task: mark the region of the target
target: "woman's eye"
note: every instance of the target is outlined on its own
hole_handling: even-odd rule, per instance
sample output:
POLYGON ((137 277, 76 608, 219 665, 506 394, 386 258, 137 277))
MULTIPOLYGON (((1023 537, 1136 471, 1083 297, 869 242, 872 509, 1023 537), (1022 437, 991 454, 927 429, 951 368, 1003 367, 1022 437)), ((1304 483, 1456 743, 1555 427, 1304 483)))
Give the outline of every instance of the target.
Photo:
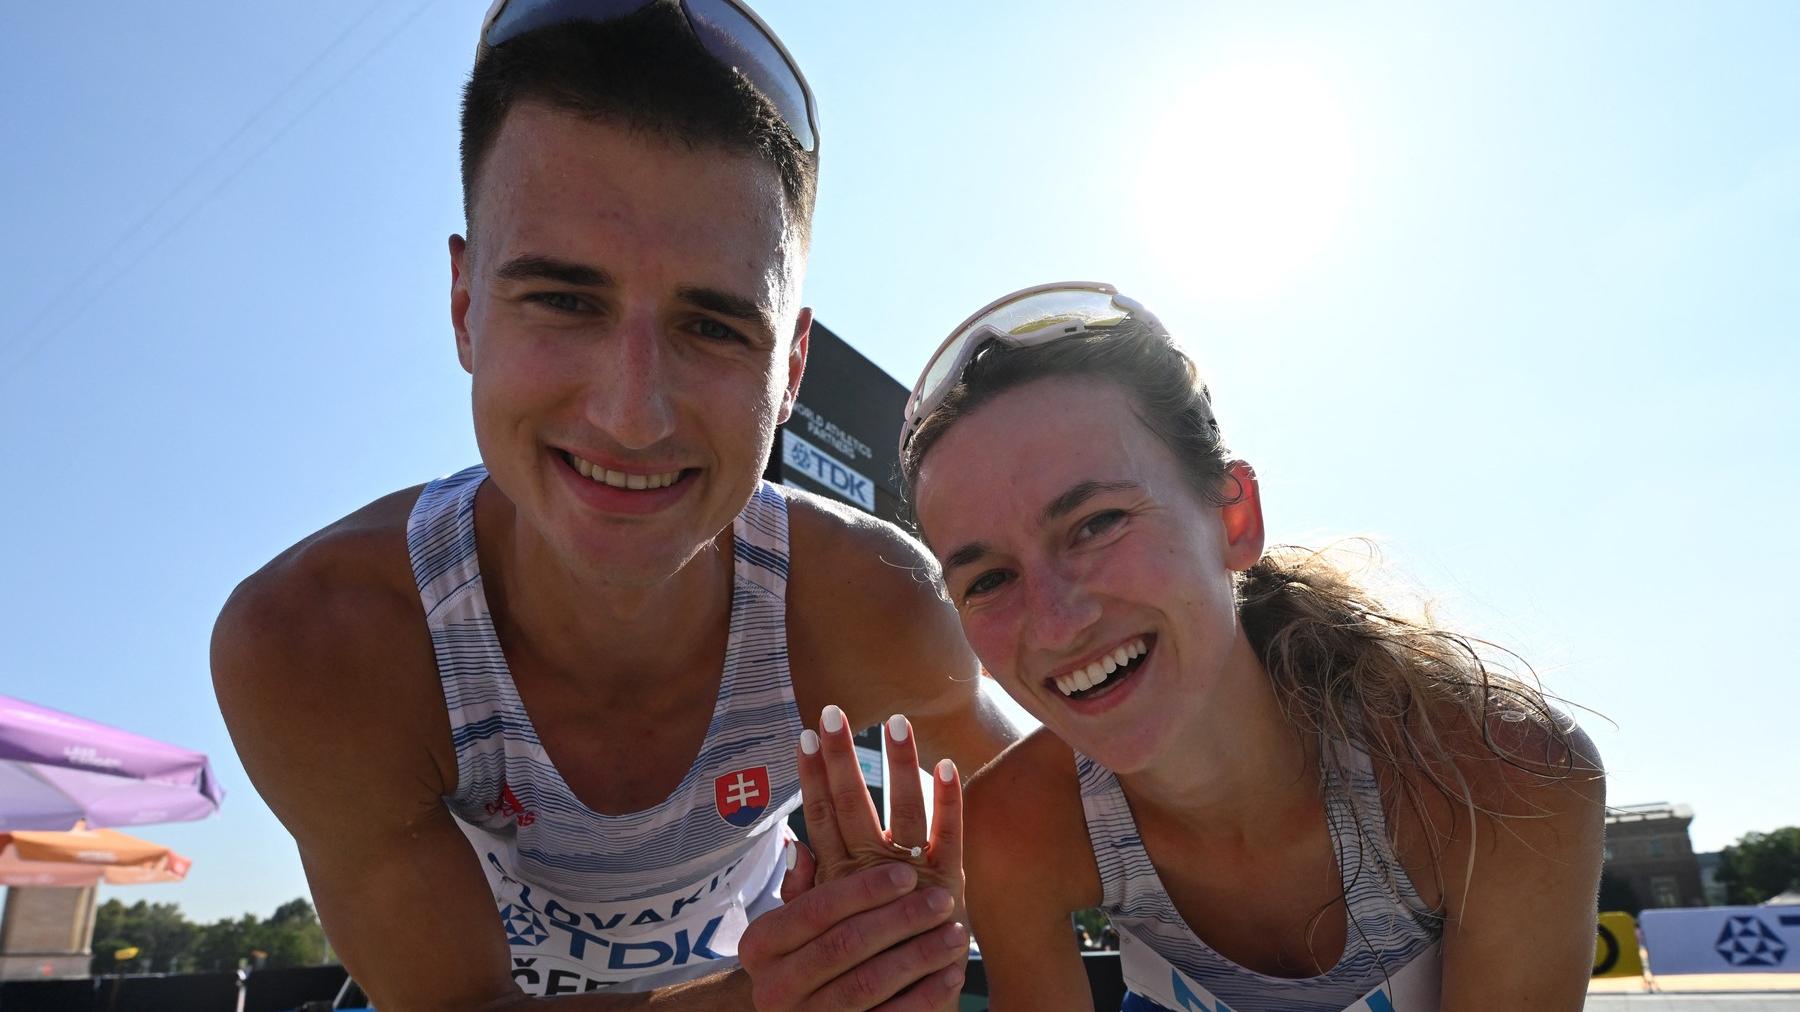
POLYGON ((1076 540, 1086 540, 1103 534, 1115 527, 1125 519, 1126 513, 1121 510, 1108 510, 1096 514, 1084 520, 1076 532, 1076 540))
POLYGON ((745 340, 742 335, 733 329, 715 320, 702 318, 695 322, 695 331, 701 336, 709 340, 737 342, 741 343, 745 340))
POLYGON ((980 575, 968 585, 964 593, 966 599, 995 589, 1004 582, 1005 574, 1000 571, 990 571, 980 575))

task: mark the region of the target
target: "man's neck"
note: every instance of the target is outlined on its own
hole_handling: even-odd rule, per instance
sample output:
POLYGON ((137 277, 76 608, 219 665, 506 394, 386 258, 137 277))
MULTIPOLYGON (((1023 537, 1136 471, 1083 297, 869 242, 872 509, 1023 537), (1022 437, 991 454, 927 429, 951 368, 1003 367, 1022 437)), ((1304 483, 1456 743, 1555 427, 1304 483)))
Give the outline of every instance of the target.
POLYGON ((536 669, 577 681, 586 692, 605 695, 617 686, 641 702, 660 685, 684 694, 688 675, 716 678, 716 665, 695 666, 696 659, 717 657, 728 627, 731 607, 732 533, 729 527, 667 579, 647 584, 619 584, 571 566, 522 521, 503 495, 495 494, 489 511, 478 510, 478 534, 484 521, 489 533, 480 536, 488 599, 511 659, 515 651, 526 656, 536 669))

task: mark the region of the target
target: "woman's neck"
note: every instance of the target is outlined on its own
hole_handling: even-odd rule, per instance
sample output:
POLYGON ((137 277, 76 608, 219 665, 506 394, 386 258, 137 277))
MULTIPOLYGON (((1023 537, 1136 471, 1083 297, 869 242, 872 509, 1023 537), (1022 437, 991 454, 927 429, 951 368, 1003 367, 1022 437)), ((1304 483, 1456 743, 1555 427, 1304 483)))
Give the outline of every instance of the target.
POLYGON ((1135 811, 1163 823, 1181 825, 1200 835, 1248 841, 1288 833, 1298 820, 1311 820, 1320 805, 1318 741, 1298 731, 1282 711, 1264 668, 1240 630, 1226 668, 1204 712, 1197 715, 1187 732, 1179 736, 1179 748, 1143 769, 1119 777, 1135 811))

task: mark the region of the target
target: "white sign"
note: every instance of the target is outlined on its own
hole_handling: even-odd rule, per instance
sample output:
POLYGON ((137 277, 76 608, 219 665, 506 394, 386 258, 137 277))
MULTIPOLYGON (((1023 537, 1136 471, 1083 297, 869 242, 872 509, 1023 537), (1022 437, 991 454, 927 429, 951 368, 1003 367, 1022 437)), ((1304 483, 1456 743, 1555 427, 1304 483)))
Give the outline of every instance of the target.
POLYGON ((883 767, 883 757, 880 750, 856 744, 855 750, 860 768, 867 788, 880 788, 884 786, 883 767))
POLYGON ((872 514, 875 508, 874 485, 870 479, 788 429, 783 429, 783 458, 784 464, 872 514))
POLYGON ((1725 973, 1800 973, 1800 907, 1722 907, 1644 910, 1639 916, 1639 926, 1648 956, 1650 970, 1656 974, 1725 973))

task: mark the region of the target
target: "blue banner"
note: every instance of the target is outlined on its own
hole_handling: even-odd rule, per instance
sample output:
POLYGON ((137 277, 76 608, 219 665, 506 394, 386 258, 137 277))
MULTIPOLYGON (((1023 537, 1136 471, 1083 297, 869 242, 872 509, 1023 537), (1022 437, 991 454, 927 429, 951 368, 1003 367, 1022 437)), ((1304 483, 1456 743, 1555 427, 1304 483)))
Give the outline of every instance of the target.
POLYGON ((1800 973, 1800 907, 1766 906, 1743 906, 1644 910, 1637 919, 1653 974, 1742 973, 1800 973))

